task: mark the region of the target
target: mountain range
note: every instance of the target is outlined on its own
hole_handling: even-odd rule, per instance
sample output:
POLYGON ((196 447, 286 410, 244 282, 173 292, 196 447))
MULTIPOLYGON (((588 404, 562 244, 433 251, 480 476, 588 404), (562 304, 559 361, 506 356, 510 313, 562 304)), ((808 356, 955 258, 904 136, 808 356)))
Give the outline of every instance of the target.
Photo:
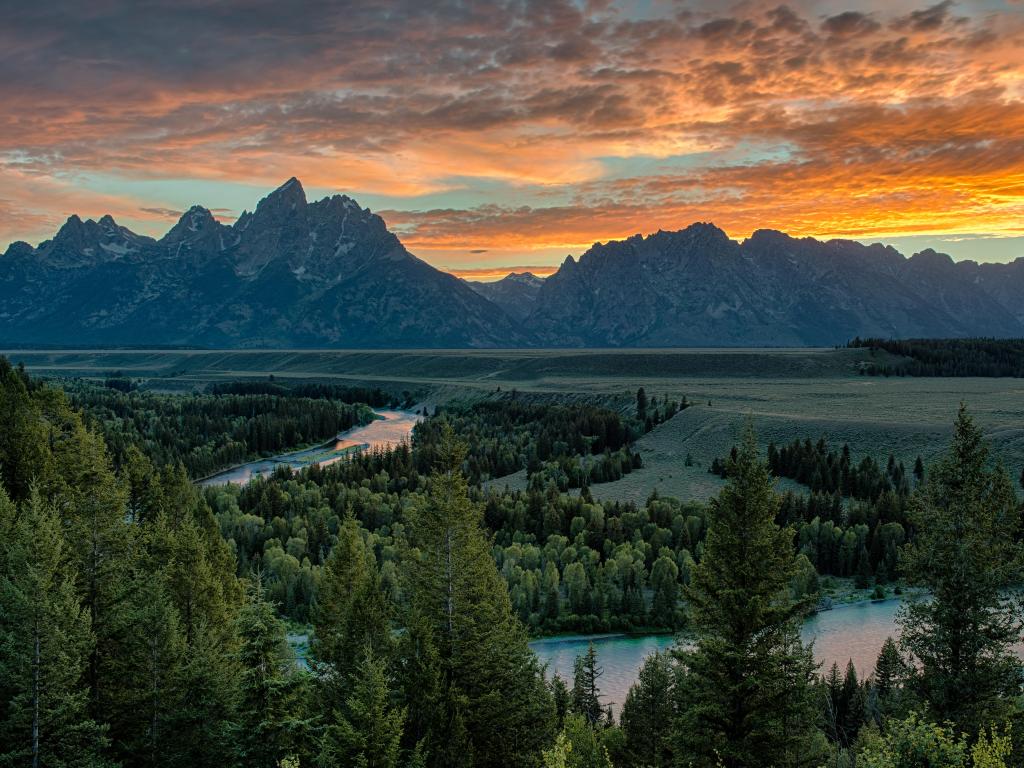
POLYGON ((37 246, 14 242, 0 259, 0 345, 399 348, 562 346, 793 346, 837 344, 856 336, 907 337, 1024 336, 1024 257, 1007 264, 954 263, 949 256, 928 250, 906 258, 891 247, 842 240, 820 241, 763 229, 739 243, 710 223, 595 245, 576 260, 570 257, 547 279, 516 272, 494 283, 465 282, 414 257, 378 216, 343 194, 308 203, 300 182, 293 177, 228 226, 216 220, 206 208, 193 207, 159 240, 133 233, 106 215, 98 221, 71 216, 52 239, 37 246))

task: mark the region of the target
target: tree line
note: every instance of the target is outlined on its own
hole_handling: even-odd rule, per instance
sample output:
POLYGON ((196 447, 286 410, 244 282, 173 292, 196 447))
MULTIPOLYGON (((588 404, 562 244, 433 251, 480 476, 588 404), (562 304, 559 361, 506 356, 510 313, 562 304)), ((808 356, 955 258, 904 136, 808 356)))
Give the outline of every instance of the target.
POLYGON ((223 385, 223 391, 213 394, 194 393, 179 395, 98 386, 82 382, 66 384, 73 406, 84 411, 90 424, 100 431, 115 463, 122 464, 132 446, 142 451, 159 466, 182 464, 191 478, 200 478, 232 465, 305 445, 324 441, 347 429, 368 423, 375 417, 368 405, 321 397, 311 397, 284 390, 287 394, 231 393, 237 385, 223 385))
POLYGON ((861 374, 891 376, 995 377, 1024 377, 1024 339, 967 338, 959 339, 910 339, 904 340, 873 338, 862 339, 858 337, 847 343, 847 348, 866 348, 874 352, 883 351, 904 359, 897 361, 871 360, 859 368, 861 374))
POLYGON ((464 470, 473 485, 525 469, 529 475, 543 471, 545 462, 581 456, 602 455, 606 452, 615 452, 632 443, 642 432, 642 424, 607 408, 589 404, 570 405, 529 403, 519 399, 495 399, 470 404, 456 403, 436 408, 432 418, 419 423, 414 432, 418 465, 421 472, 427 472, 435 461, 441 433, 447 424, 469 445, 464 470))

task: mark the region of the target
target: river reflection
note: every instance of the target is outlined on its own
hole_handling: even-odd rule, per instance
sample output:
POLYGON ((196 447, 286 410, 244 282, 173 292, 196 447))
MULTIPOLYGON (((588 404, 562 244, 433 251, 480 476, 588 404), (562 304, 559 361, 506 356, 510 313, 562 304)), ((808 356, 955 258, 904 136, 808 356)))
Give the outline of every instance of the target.
POLYGON ((375 410, 378 418, 364 426, 354 428, 338 435, 333 443, 329 442, 319 446, 251 462, 231 468, 199 481, 200 486, 249 483, 254 476, 267 476, 280 466, 284 465, 296 470, 315 464, 325 466, 345 458, 353 451, 366 449, 391 448, 410 438, 413 428, 420 417, 415 412, 396 410, 375 410))

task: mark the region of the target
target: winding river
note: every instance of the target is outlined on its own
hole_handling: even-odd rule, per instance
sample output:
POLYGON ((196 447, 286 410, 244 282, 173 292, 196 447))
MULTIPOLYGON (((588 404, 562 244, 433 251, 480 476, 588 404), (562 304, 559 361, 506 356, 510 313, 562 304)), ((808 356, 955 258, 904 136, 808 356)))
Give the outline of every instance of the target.
POLYGON ((327 465, 336 462, 356 451, 391 447, 409 439, 413 428, 419 419, 419 415, 411 411, 395 410, 374 410, 378 417, 368 424, 339 434, 334 439, 321 445, 250 462, 233 467, 198 481, 200 486, 249 483, 254 476, 267 476, 280 466, 284 465, 296 470, 316 464, 327 465))
MULTIPOLYGON (((815 656, 825 672, 835 661, 842 669, 851 658, 859 674, 866 676, 871 673, 886 637, 899 635, 895 620, 900 601, 895 598, 884 601, 859 603, 841 606, 816 614, 805 623, 802 633, 805 642, 813 641, 815 656)), ((541 662, 548 664, 548 674, 557 673, 571 684, 575 657, 585 652, 589 643, 593 640, 598 656, 599 666, 605 670, 599 682, 603 703, 610 704, 618 712, 646 657, 652 653, 670 648, 676 642, 673 635, 639 636, 603 635, 546 638, 530 643, 541 662)))

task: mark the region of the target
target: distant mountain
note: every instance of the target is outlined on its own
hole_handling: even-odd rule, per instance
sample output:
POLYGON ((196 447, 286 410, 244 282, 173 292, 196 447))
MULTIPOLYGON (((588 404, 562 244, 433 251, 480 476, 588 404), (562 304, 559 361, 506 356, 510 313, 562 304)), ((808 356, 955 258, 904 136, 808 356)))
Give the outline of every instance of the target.
POLYGON ((529 272, 517 273, 512 272, 496 282, 467 281, 468 286, 500 307, 509 315, 522 323, 533 311, 544 280, 529 272))
POLYGON ((192 207, 160 241, 137 235, 105 216, 98 222, 71 217, 54 238, 35 247, 15 242, 0 260, 0 340, 22 344, 119 345, 169 344, 238 347, 484 347, 525 344, 531 340, 508 315, 455 277, 434 268, 409 253, 380 217, 340 194, 309 204, 299 181, 292 178, 229 226, 217 222, 206 208, 192 207))
POLYGON ((523 272, 492 283, 468 283, 431 267, 408 252, 380 218, 342 194, 309 203, 299 182, 292 178, 231 225, 220 224, 205 208, 194 206, 159 240, 135 234, 106 215, 97 222, 71 216, 53 239, 36 246, 14 242, 0 259, 0 345, 188 345, 218 347, 330 347, 343 348, 575 346, 768 346, 833 345, 855 337, 1024 337, 1024 257, 1009 264, 954 263, 948 256, 928 250, 907 259, 892 248, 840 240, 823 242, 762 229, 740 244, 710 223, 592 246, 578 261, 570 257, 546 280, 523 272))
POLYGON ((777 231, 761 230, 739 244, 712 224, 695 224, 685 229, 592 246, 577 262, 570 257, 541 286, 534 309, 524 322, 542 344, 584 346, 832 345, 857 336, 906 337, 1024 336, 1024 258, 1008 265, 954 263, 948 256, 928 250, 907 259, 890 247, 837 240, 822 242, 809 238, 795 239, 777 231))

